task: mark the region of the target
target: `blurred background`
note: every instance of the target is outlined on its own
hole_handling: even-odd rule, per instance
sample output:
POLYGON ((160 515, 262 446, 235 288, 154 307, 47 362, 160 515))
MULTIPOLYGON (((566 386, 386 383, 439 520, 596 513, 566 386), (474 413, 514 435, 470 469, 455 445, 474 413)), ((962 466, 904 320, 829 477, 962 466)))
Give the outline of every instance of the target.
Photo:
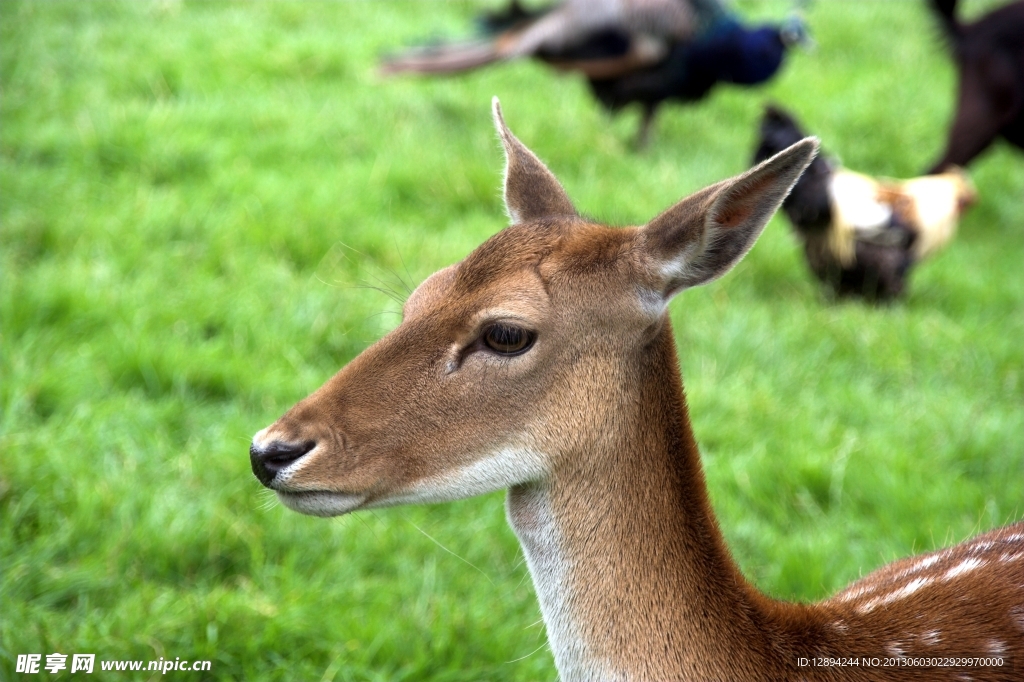
MULTIPOLYGON (((380 56, 417 44, 471 34, 474 14, 496 2, 76 2, 3 1, 0 13, 0 679, 14 679, 17 654, 92 653, 104 659, 208 659, 213 669, 185 679, 324 680, 554 679, 555 673, 523 555, 505 520, 501 493, 448 505, 380 510, 329 520, 300 516, 281 507, 250 474, 249 438, 396 324, 402 297, 429 273, 458 259, 506 224, 499 188, 503 161, 489 115, 490 98, 500 96, 509 126, 555 171, 582 212, 611 224, 640 224, 692 191, 749 167, 765 103, 785 105, 849 167, 878 176, 917 176, 941 154, 954 105, 956 74, 936 20, 923 2, 817 0, 803 14, 817 48, 792 50, 775 79, 757 88, 718 87, 696 105, 662 107, 645 150, 633 147, 641 113, 635 106, 612 118, 595 103, 584 80, 525 59, 450 78, 382 77, 380 56)), ((788 221, 777 216, 751 253, 727 278, 678 297, 671 307, 692 418, 722 528, 744 572, 770 595, 815 600, 891 559, 945 545, 1024 515, 1024 156, 999 142, 969 167, 978 195, 949 248, 914 271, 906 299, 883 307, 830 298, 812 278, 788 221)), ((782 19, 794 3, 744 0, 731 6, 749 21, 782 19)), ((1003 3, 967 0, 959 12, 968 19, 1003 3)))

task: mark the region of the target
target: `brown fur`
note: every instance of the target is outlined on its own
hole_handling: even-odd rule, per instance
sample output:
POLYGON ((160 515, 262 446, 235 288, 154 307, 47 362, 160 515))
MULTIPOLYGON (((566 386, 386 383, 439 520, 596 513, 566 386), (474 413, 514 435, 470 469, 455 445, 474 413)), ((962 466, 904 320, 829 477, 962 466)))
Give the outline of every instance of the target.
MULTIPOLYGON (((951 679, 964 670, 799 667, 798 657, 830 656, 943 655, 982 655, 999 646, 1024 664, 1024 524, 983 536, 921 566, 912 559, 883 568, 827 601, 809 606, 770 600, 745 580, 728 552, 711 508, 679 375, 673 335, 664 307, 675 292, 719 277, 744 255, 816 151, 816 142, 805 140, 741 176, 700 191, 641 227, 613 229, 579 219, 554 176, 506 130, 496 105, 495 118, 508 154, 507 203, 520 222, 501 231, 461 262, 429 277, 406 302, 403 323, 255 438, 251 452, 254 472, 290 506, 306 513, 330 515, 369 507, 459 497, 508 486, 508 518, 524 546, 562 679, 670 680, 951 679), (501 356, 486 348, 486 330, 501 322, 533 332, 535 343, 519 356, 501 356)), ((975 680, 1011 679, 1005 669, 970 669, 975 680)))

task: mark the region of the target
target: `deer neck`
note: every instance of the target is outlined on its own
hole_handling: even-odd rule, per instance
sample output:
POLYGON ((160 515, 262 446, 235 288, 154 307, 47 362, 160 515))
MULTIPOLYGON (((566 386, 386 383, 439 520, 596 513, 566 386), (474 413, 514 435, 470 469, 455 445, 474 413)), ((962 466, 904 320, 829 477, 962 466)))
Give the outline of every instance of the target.
POLYGON ((768 622, 769 602, 744 580, 729 554, 710 507, 697 447, 688 420, 671 331, 667 322, 645 355, 639 378, 642 395, 616 407, 639 411, 617 422, 631 424, 630 429, 589 440, 602 444, 568 458, 574 463, 555 473, 546 483, 511 488, 507 503, 509 519, 523 547, 539 600, 556 662, 562 679, 727 679, 739 669, 755 672, 748 680, 779 669, 772 643, 758 644, 773 627, 768 622))

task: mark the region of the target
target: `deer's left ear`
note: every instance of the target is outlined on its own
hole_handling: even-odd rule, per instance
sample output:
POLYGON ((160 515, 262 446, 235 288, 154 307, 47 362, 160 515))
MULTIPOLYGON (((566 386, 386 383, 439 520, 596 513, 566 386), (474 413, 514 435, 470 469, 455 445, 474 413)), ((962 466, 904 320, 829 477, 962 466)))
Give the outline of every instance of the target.
POLYGON ((640 247, 648 277, 666 301, 683 289, 713 281, 728 271, 744 256, 816 154, 819 146, 816 138, 805 138, 743 174, 708 187, 688 197, 658 216, 641 230, 640 247))
POLYGON ((506 152, 506 166, 504 194, 507 211, 514 224, 551 216, 577 216, 576 211, 563 188, 548 168, 524 145, 513 135, 504 122, 498 98, 494 96, 492 103, 494 122, 506 152))

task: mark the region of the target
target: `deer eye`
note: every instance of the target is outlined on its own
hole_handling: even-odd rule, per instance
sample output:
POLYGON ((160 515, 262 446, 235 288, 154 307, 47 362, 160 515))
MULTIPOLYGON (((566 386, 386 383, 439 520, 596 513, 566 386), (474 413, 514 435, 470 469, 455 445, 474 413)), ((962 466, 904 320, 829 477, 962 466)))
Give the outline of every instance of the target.
POLYGON ((497 353, 503 355, 516 355, 526 351, 533 343, 535 336, 532 332, 519 327, 507 324, 500 323, 491 326, 485 332, 482 338, 486 346, 497 353))

